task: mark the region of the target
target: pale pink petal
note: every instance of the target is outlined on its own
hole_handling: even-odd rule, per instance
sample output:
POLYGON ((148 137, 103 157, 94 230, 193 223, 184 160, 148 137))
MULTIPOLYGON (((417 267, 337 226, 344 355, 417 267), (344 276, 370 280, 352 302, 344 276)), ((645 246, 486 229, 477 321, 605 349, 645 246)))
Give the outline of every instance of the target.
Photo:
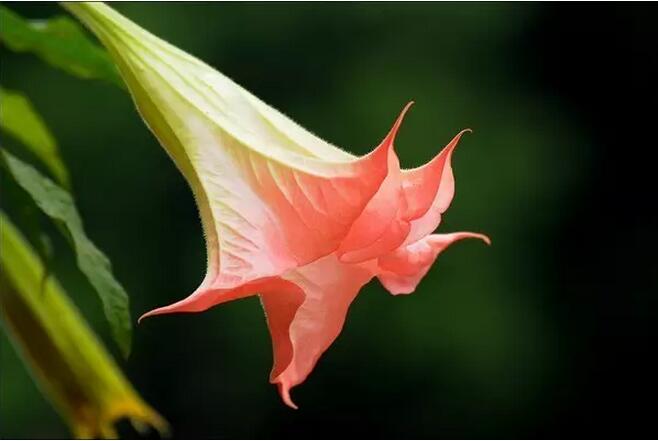
POLYGON ((414 102, 409 102, 400 114, 389 132, 380 145, 390 147, 388 161, 388 174, 377 191, 358 218, 354 220, 348 233, 342 241, 337 251, 340 260, 347 263, 356 263, 366 261, 397 248, 406 238, 410 227, 407 221, 403 218, 403 214, 407 211, 406 202, 401 184, 401 173, 399 161, 394 151, 394 143, 396 136, 406 114, 414 102))
POLYGON ((198 288, 195 292, 183 299, 170 305, 157 308, 142 315, 139 320, 152 316, 173 313, 184 313, 201 312, 219 304, 239 299, 261 293, 273 291, 282 291, 285 286, 286 290, 291 284, 277 277, 267 277, 247 283, 239 285, 231 289, 222 289, 203 287, 198 288))
POLYGON ((468 238, 477 238, 490 245, 490 239, 482 234, 466 232, 447 234, 432 234, 418 241, 400 248, 392 253, 378 259, 379 270, 377 276, 386 289, 393 295, 402 294, 408 294, 414 291, 420 281, 425 275, 440 253, 456 241, 468 238))
MULTIPOLYGON (((466 129, 456 135, 440 153, 428 163, 415 169, 401 170, 398 159, 393 150, 389 158, 388 175, 361 215, 356 219, 337 251, 340 260, 347 263, 356 263, 363 262, 389 252, 404 244, 412 243, 433 232, 439 225, 442 213, 446 211, 454 195, 454 179, 451 166, 451 156, 462 135, 471 129, 466 129)), ((388 143, 392 146, 405 114, 413 103, 409 103, 402 112, 382 144, 388 143)))
POLYGON ((404 243, 409 244, 413 243, 432 233, 439 225, 441 221, 441 216, 448 208, 454 196, 455 184, 451 163, 452 155, 463 134, 471 130, 467 129, 457 134, 444 149, 427 164, 419 168, 402 171, 403 185, 409 208, 410 232, 404 243))
POLYGON ((319 358, 337 337, 342 329, 349 306, 363 285, 373 278, 374 262, 367 265, 353 265, 341 263, 333 254, 303 267, 289 272, 283 277, 303 291, 303 299, 300 304, 300 293, 286 286, 281 292, 273 292, 262 296, 263 304, 274 343, 274 367, 270 378, 272 383, 278 384, 281 396, 289 406, 296 407, 290 398, 289 392, 291 388, 303 382, 315 365, 319 358))
POLYGON ((402 186, 408 207, 406 217, 410 220, 418 219, 426 213, 432 204, 438 205, 443 213, 447 209, 454 195, 454 180, 451 165, 451 157, 463 134, 471 130, 466 128, 459 133, 428 163, 420 167, 402 171, 402 186))
POLYGON ((367 156, 349 162, 333 163, 306 158, 304 163, 310 171, 290 167, 245 148, 232 148, 231 138, 216 140, 218 149, 199 149, 199 157, 193 160, 200 174, 206 178, 201 182, 209 199, 219 248, 219 268, 215 280, 207 279, 208 287, 229 289, 252 280, 279 275, 289 269, 309 263, 336 250, 353 223, 379 188, 387 173, 390 146, 382 145, 367 156))

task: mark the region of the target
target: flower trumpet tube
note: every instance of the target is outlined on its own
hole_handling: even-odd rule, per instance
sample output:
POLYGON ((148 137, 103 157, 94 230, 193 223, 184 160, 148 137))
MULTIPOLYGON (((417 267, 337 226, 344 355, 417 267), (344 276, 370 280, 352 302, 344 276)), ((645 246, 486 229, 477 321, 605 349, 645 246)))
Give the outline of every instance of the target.
POLYGON ((490 242, 486 236, 474 233, 433 234, 453 197, 455 188, 450 158, 464 131, 458 134, 431 162, 413 170, 402 170, 394 150, 394 140, 409 104, 380 144, 368 154, 359 158, 318 138, 211 67, 153 35, 102 3, 68 3, 64 5, 103 42, 116 62, 142 117, 186 178, 196 198, 204 228, 208 259, 206 275, 198 289, 179 302, 147 312, 142 318, 165 313, 203 311, 221 303, 256 294, 260 295, 273 342, 274 364, 270 380, 278 385, 283 401, 295 408, 288 391, 305 380, 317 361, 340 333, 349 306, 363 285, 376 276, 393 295, 412 292, 438 256, 448 245, 465 238, 478 238, 490 242))

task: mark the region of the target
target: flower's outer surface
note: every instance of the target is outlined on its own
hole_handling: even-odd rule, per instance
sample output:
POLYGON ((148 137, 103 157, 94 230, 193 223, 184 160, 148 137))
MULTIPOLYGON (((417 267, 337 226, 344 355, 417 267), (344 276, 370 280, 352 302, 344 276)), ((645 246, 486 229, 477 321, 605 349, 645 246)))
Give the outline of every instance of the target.
POLYGON ((273 341, 274 363, 270 381, 277 384, 284 402, 295 408, 288 390, 304 381, 321 355, 340 333, 349 306, 363 285, 376 276, 393 295, 411 293, 442 250, 462 238, 489 238, 475 233, 433 234, 454 195, 454 180, 449 160, 463 132, 457 135, 430 163, 412 170, 402 170, 392 145, 408 105, 379 146, 363 158, 354 156, 318 138, 201 61, 159 39, 102 3, 69 3, 65 6, 96 34, 117 63, 141 115, 189 182, 199 207, 207 245, 208 265, 204 281, 190 296, 174 304, 151 311, 142 317, 175 312, 198 312, 228 301, 259 294, 273 341))

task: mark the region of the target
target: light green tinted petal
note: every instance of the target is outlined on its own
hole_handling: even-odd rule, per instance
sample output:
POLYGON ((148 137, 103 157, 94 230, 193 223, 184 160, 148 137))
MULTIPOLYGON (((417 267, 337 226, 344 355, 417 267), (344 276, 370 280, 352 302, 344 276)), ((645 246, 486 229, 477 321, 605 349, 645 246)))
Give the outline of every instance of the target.
POLYGON ((387 173, 389 145, 383 144, 369 155, 357 158, 331 145, 307 131, 211 67, 151 34, 102 3, 63 3, 65 7, 90 28, 99 38, 117 64, 141 115, 190 183, 201 213, 208 249, 208 270, 204 283, 219 286, 276 275, 291 267, 312 261, 335 250, 351 225, 377 190, 387 173))
MULTIPOLYGON (((198 113, 207 117, 206 123, 218 126, 247 149, 251 149, 267 157, 291 166, 322 174, 331 173, 322 163, 326 161, 342 163, 355 160, 354 156, 328 143, 309 132, 281 113, 263 102, 227 77, 201 61, 148 32, 101 2, 86 3, 64 3, 63 6, 74 14, 90 27, 112 54, 115 61, 119 60, 121 71, 124 76, 134 75, 140 79, 140 89, 148 88, 144 93, 149 93, 164 113, 174 113, 177 100, 182 108, 187 103, 198 113)), ((142 97, 137 95, 136 100, 138 105, 142 97)), ((131 87, 132 93, 137 93, 136 88, 131 87)))
POLYGON ((129 297, 119 282, 113 277, 110 260, 86 237, 81 219, 70 194, 47 178, 39 173, 32 167, 4 151, 0 153, 3 157, 11 174, 15 180, 33 199, 39 208, 47 215, 55 220, 63 223, 71 237, 76 254, 77 264, 97 292, 102 302, 105 315, 109 321, 113 336, 125 357, 129 354, 130 350, 132 328, 129 310, 129 297))

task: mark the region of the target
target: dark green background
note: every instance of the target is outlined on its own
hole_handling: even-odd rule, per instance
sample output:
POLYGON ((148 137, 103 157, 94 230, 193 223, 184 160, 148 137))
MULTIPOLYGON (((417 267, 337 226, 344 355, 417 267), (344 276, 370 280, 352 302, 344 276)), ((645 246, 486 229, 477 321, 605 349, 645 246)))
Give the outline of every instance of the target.
MULTIPOLYGON (((271 361, 270 340, 257 298, 230 303, 202 314, 155 317, 136 327, 133 353, 124 368, 138 389, 173 425, 174 436, 207 438, 282 437, 456 438, 471 437, 655 437, 657 292, 658 288, 655 137, 657 55, 656 4, 529 4, 525 3, 201 4, 134 4, 115 4, 117 9, 156 34, 203 59, 326 140, 359 154, 377 145, 407 100, 417 101, 398 136, 397 148, 403 167, 416 167, 433 156, 461 128, 472 127, 453 159, 458 191, 439 231, 470 230, 488 232, 494 243, 490 249, 474 241, 459 243, 442 255, 413 295, 393 298, 376 282, 369 283, 352 306, 344 330, 305 383, 292 391, 300 411, 287 409, 267 381, 271 361)), ((90 235, 111 258, 117 275, 131 294, 134 315, 186 296, 201 282, 205 265, 205 249, 193 199, 182 177, 139 119, 127 94, 110 85, 72 78, 27 55, 13 54, 1 48, 1 85, 26 92, 49 123, 71 168, 75 194, 90 235)), ((38 391, 3 334, 1 342, 0 433, 2 437, 65 437, 69 432, 38 391)), ((73 255, 54 233, 58 276, 106 342, 108 333, 96 295, 75 268, 73 255)), ((6 5, 35 19, 60 13, 56 5, 6 5)))

